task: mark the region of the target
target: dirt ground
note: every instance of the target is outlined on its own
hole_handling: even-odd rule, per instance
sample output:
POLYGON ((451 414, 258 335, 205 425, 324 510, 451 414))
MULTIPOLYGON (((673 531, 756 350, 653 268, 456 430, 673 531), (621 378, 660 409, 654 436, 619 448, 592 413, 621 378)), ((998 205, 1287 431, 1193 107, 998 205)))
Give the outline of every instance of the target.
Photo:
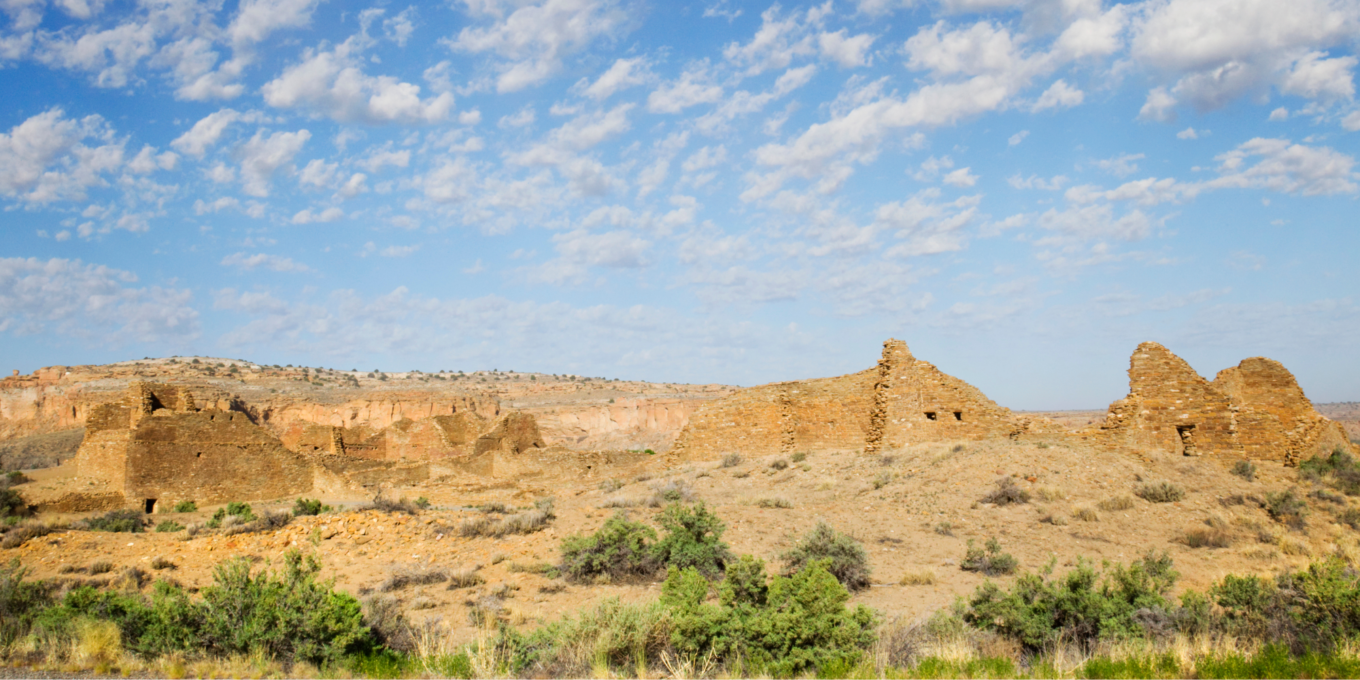
MULTIPOLYGON (((958 568, 970 538, 980 543, 993 536, 1030 571, 1055 560, 1060 571, 1080 558, 1128 562, 1151 550, 1168 550, 1182 576, 1179 587, 1203 588, 1228 573, 1272 574, 1333 552, 1358 553, 1356 533, 1332 520, 1342 506, 1315 500, 1306 532, 1290 532, 1272 521, 1252 498, 1294 485, 1296 471, 1263 462, 1253 483, 1228 473, 1225 462, 1209 459, 1093 452, 1061 443, 994 441, 920 445, 871 457, 859 452, 811 451, 781 471, 771 466, 780 456, 747 459, 730 468, 715 461, 678 464, 666 456, 579 473, 504 481, 450 474, 387 495, 430 498, 432 507, 416 516, 353 509, 363 498, 325 498, 342 509, 312 517, 302 517, 274 532, 237 535, 68 531, 33 539, 19 548, 0 551, 0 560, 17 556, 36 578, 99 579, 60 571, 108 560, 116 573, 128 566, 196 588, 210 585, 213 566, 230 557, 247 556, 267 567, 292 548, 315 554, 337 587, 363 597, 398 571, 479 567, 485 584, 451 591, 444 582, 395 590, 414 622, 439 616, 461 639, 474 640, 477 630, 469 621, 469 605, 493 590, 507 590, 506 617, 516 625, 531 626, 611 597, 632 600, 656 597, 660 585, 574 585, 514 569, 544 562, 557 563, 563 536, 596 530, 615 510, 601 507, 609 499, 644 499, 661 483, 681 479, 728 524, 725 539, 736 553, 752 553, 777 570, 780 555, 820 520, 861 540, 869 554, 875 585, 853 598, 891 617, 922 617, 976 588, 984 578, 958 568), (525 508, 548 496, 555 499, 557 517, 543 532, 499 538, 461 538, 455 529, 461 520, 480 513, 475 506, 495 502, 525 508), (1101 510, 1100 501, 1130 495, 1141 482, 1164 480, 1187 491, 1180 502, 1155 504, 1135 497, 1127 510, 1101 510), (1205 529, 1211 521, 1233 537, 1231 548, 1191 548, 1178 541, 1187 530, 1205 529), (1007 476, 1032 494, 1030 502, 1002 507, 978 501, 1007 476), (932 573, 931 585, 899 585, 905 574, 932 573), (1081 521, 1073 515, 1080 507, 1094 510, 1097 520, 1081 521), (760 507, 761 499, 786 500, 790 508, 760 507), (176 564, 175 569, 152 570, 158 556, 176 564), (614 479, 623 487, 607 493, 605 481, 614 479)), ((193 514, 157 513, 152 520, 174 519, 184 525, 206 520, 216 508, 206 507, 193 514)), ((255 504, 256 512, 292 507, 288 500, 255 504)), ((646 507, 629 510, 634 519, 650 520, 658 510, 646 507)))

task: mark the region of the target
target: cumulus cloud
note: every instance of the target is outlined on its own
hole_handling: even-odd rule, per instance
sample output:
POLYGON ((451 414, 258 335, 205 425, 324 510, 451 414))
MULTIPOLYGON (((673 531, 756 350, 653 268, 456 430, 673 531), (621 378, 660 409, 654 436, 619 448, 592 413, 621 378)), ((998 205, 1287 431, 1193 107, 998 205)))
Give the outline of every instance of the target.
POLYGON ((154 286, 137 287, 138 277, 130 272, 68 259, 0 258, 0 333, 23 335, 51 332, 103 345, 130 342, 183 341, 194 337, 199 333, 198 313, 190 304, 193 295, 187 290, 154 286))
POLYGON ((962 197, 951 202, 939 202, 940 190, 935 187, 917 193, 905 201, 889 202, 878 207, 875 212, 875 225, 899 242, 887 249, 885 255, 892 258, 929 255, 962 250, 967 242, 963 231, 976 214, 981 196, 962 197))
POLYGON ((344 211, 337 207, 332 207, 315 213, 310 209, 305 209, 297 213, 292 217, 291 222, 295 224, 326 223, 335 221, 344 217, 344 211))
POLYGON ((559 256, 535 270, 531 278, 548 283, 584 282, 590 267, 622 269, 640 268, 646 265, 645 254, 651 243, 623 229, 595 234, 581 228, 553 236, 554 246, 559 256))
POLYGON ((1308 196, 1355 193, 1360 190, 1355 181, 1360 178, 1353 169, 1356 162, 1353 157, 1327 147, 1313 147, 1293 143, 1285 139, 1255 138, 1224 154, 1219 155, 1221 177, 1209 183, 1212 187, 1259 188, 1308 196), (1257 159, 1253 165, 1247 165, 1250 159, 1257 159))
POLYGON ((260 130, 241 147, 241 176, 244 192, 252 196, 265 197, 269 195, 270 181, 276 171, 291 165, 293 159, 312 134, 304 129, 296 132, 279 132, 266 134, 266 130, 260 130))
POLYGON ((242 118, 242 114, 230 108, 224 108, 205 117, 196 122, 190 129, 171 142, 171 146, 181 152, 201 159, 210 148, 216 144, 222 136, 228 126, 242 118))
POLYGON ((818 45, 821 54, 835 62, 843 68, 853 68, 869 65, 868 51, 877 37, 866 33, 848 37, 847 29, 842 29, 836 32, 823 32, 818 37, 818 45))
POLYGON ((706 63, 700 63, 686 69, 678 79, 664 83, 649 95, 647 101, 647 109, 654 113, 678 113, 685 109, 696 105, 717 102, 722 98, 722 87, 712 82, 706 63))
POLYGON ((310 268, 289 258, 261 253, 250 255, 239 252, 224 257, 220 263, 223 266, 236 268, 245 271, 252 271, 258 268, 266 269, 277 272, 309 272, 310 268))
POLYGON ((1060 78, 1052 84, 1036 101, 1031 110, 1035 112, 1056 108, 1070 108, 1081 104, 1084 99, 1084 92, 1068 84, 1060 78))
POLYGON ((351 38, 331 51, 307 49, 301 62, 288 68, 277 78, 265 84, 261 89, 265 102, 277 108, 304 108, 319 116, 323 115, 342 122, 389 123, 433 123, 446 119, 454 105, 453 95, 449 91, 422 100, 420 86, 389 76, 369 76, 361 68, 361 41, 351 38))
POLYGON ((261 42, 278 30, 305 27, 310 23, 312 13, 321 0, 242 0, 236 15, 227 28, 227 34, 236 45, 250 45, 261 42))
POLYGON ((124 162, 124 143, 114 141, 112 132, 100 116, 94 115, 78 120, 67 118, 61 108, 53 108, 29 118, 6 133, 0 133, 0 195, 36 204, 44 204, 62 200, 81 200, 91 187, 107 185, 105 174, 117 170, 124 162), (94 139, 96 146, 88 146, 82 142, 88 139, 94 139))
POLYGON ((475 17, 492 19, 491 26, 464 27, 456 38, 449 43, 454 49, 474 53, 491 52, 503 58, 497 82, 498 92, 511 92, 542 83, 561 69, 563 59, 586 48, 599 39, 620 37, 633 26, 627 11, 610 0, 543 0, 539 2, 517 3, 494 0, 465 0, 468 12, 475 17))

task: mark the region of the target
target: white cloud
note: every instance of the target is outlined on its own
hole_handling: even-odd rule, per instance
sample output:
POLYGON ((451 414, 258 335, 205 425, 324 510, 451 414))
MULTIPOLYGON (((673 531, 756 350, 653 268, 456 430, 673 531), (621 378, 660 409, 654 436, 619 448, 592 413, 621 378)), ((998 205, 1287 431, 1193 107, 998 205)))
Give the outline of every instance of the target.
POLYGON ((1057 175, 1047 180, 1036 175, 1031 174, 1028 178, 1024 178, 1017 174, 1007 179, 1008 184, 1017 189, 1035 189, 1051 191, 1061 190, 1062 188, 1070 179, 1062 175, 1057 175))
POLYGON ((647 264, 645 254, 651 243, 627 231, 619 230, 600 233, 593 233, 580 228, 572 231, 555 235, 553 239, 558 257, 536 268, 531 274, 532 279, 553 284, 585 282, 590 267, 621 269, 641 268, 647 264))
POLYGON ((157 170, 173 170, 177 166, 179 155, 169 151, 157 154, 155 148, 146 144, 134 158, 127 162, 127 169, 134 174, 148 174, 157 170))
POLYGON ((617 59, 612 66, 593 83, 584 86, 585 80, 580 81, 577 86, 587 96, 598 101, 608 98, 620 90, 644 84, 650 81, 653 77, 649 70, 647 61, 642 57, 627 59, 617 59))
POLYGON ((535 112, 532 105, 527 105, 515 113, 501 117, 498 121, 498 127, 504 129, 525 127, 535 122, 536 118, 535 112))
POLYGON ((337 207, 331 207, 317 213, 313 213, 310 209, 305 209, 295 214, 291 219, 291 223, 296 224, 326 223, 335 221, 344 217, 344 211, 337 207))
POLYGON ((249 45, 261 42, 274 32, 284 29, 306 27, 310 22, 312 14, 320 0, 242 0, 235 17, 227 29, 228 36, 238 45, 249 45))
POLYGON ((1296 0, 1286 3, 1269 0, 1168 0, 1150 7, 1141 20, 1135 22, 1131 53, 1137 62, 1177 79, 1173 92, 1202 110, 1218 108, 1241 96, 1263 96, 1272 85, 1288 92, 1327 101, 1353 93, 1350 72, 1354 58, 1324 59, 1324 49, 1350 41, 1360 28, 1360 5, 1330 0, 1296 0))
POLYGON ((875 210, 875 226, 886 231, 899 242, 887 249, 885 256, 892 258, 928 255, 962 250, 967 243, 963 230, 975 216, 981 196, 969 196, 945 203, 936 202, 940 195, 939 188, 928 188, 903 201, 886 203, 875 210))
POLYGON ((307 164, 299 174, 299 183, 313 186, 319 188, 331 187, 335 181, 338 170, 338 163, 327 163, 321 159, 314 159, 307 164))
POLYGON ((415 7, 409 7, 396 16, 383 20, 384 33, 388 38, 399 46, 404 47, 407 41, 414 31, 415 27, 413 20, 415 13, 415 7))
POLYGON ((1177 133, 1177 138, 1184 140, 1194 140, 1199 138, 1199 133, 1192 127, 1187 127, 1187 128, 1177 133))
POLYGON ((1015 146, 1021 143, 1030 133, 1028 130, 1023 130, 1011 136, 1008 140, 1008 146, 1015 146))
POLYGON ((337 195, 342 198, 351 198, 367 192, 368 188, 366 184, 367 176, 363 173, 354 173, 341 185, 337 191, 337 195))
POLYGON ((217 143, 229 125, 242 118, 242 114, 230 108, 225 108, 207 116, 195 123, 193 127, 171 142, 171 146, 181 152, 201 159, 209 149, 217 143))
POLYGON ((405 168, 409 165, 411 153, 409 150, 402 150, 392 151, 390 144, 369 153, 368 157, 363 160, 359 164, 370 172, 376 172, 386 166, 405 168))
POLYGON ((1255 138, 1226 153, 1216 157, 1220 162, 1220 177, 1208 183, 1213 187, 1260 188, 1307 196, 1355 193, 1360 190, 1355 180, 1360 179, 1353 170, 1355 161, 1353 157, 1327 147, 1312 147, 1292 143, 1288 140, 1255 138), (1246 166, 1248 159, 1259 158, 1255 165, 1246 166))
POLYGON ((1031 110, 1035 112, 1053 108, 1070 108, 1081 104, 1084 99, 1084 93, 1080 90, 1067 84, 1064 80, 1058 79, 1036 101, 1031 110))
POLYGON ((477 179, 477 175, 464 158, 460 157, 450 161, 446 161, 440 166, 427 173, 422 179, 421 183, 424 195, 437 203, 456 203, 464 201, 469 197, 477 179))
POLYGON ((815 54, 816 46, 809 29, 820 25, 823 17, 831 10, 829 5, 811 7, 805 13, 795 12, 785 17, 781 15, 779 5, 774 5, 762 13, 762 24, 748 44, 734 42, 725 47, 723 53, 725 58, 739 67, 745 67, 745 75, 757 75, 766 71, 788 67, 795 57, 815 54))
POLYGON ((1154 224, 1150 218, 1137 209, 1116 217, 1112 206, 1107 203, 1070 207, 1064 210, 1051 209, 1039 216, 1037 223, 1042 228, 1051 231, 1054 235, 1038 241, 1039 245, 1062 245, 1077 242, 1112 239, 1123 241, 1139 241, 1150 235, 1154 224))
POLYGON ((310 132, 304 129, 296 132, 286 132, 270 133, 267 137, 265 130, 260 130, 241 147, 241 176, 244 192, 251 196, 264 197, 269 195, 269 186, 272 175, 279 169, 290 165, 294 157, 310 137, 310 132))
POLYGON ((1287 108, 1283 107, 1279 107, 1271 111, 1268 120, 1274 122, 1287 120, 1289 117, 1289 112, 1287 108))
POLYGON ((683 162, 682 169, 686 172, 694 172, 713 167, 725 162, 727 158, 727 150, 722 144, 715 147, 705 146, 693 154, 683 162))
POLYGON ((649 94, 647 101, 647 109, 654 113, 678 113, 686 108, 701 104, 717 102, 722 98, 723 91, 720 86, 711 82, 706 63, 701 63, 685 70, 679 79, 665 83, 649 94))
POLYGON ((384 257, 393 258, 406 257, 411 255, 420 250, 421 245, 412 245, 408 246, 388 246, 378 253, 384 257))
POLYGON ((153 21, 130 21, 105 30, 90 27, 77 33, 44 34, 36 56, 42 62, 56 67, 93 73, 95 86, 106 88, 122 88, 134 77, 137 66, 156 51, 157 27, 153 21))
POLYGON ((50 332, 104 346, 132 341, 147 343, 188 340, 199 334, 198 312, 190 306, 191 291, 157 286, 133 287, 139 278, 131 272, 66 259, 0 258, 0 333, 27 335, 50 332))
POLYGON ((289 258, 261 253, 250 255, 239 252, 224 257, 220 262, 221 266, 232 267, 245 271, 252 271, 258 268, 262 268, 277 272, 309 272, 310 268, 289 258))
POLYGON ((821 54, 835 62, 843 68, 851 68, 869 66, 868 52, 877 37, 869 34, 863 34, 847 37, 848 33, 845 28, 833 33, 827 32, 821 33, 818 37, 818 44, 821 54))
POLYGON ((496 88, 501 92, 511 92, 542 83, 561 69, 563 59, 603 38, 621 37, 631 26, 627 11, 607 0, 544 0, 540 2, 514 3, 491 0, 464 0, 471 15, 493 18, 491 26, 463 28, 450 45, 455 49, 475 53, 492 52, 507 60, 500 65, 496 88))
POLYGON ((66 118, 62 109, 54 108, 29 118, 6 133, 0 133, 0 195, 38 204, 62 200, 82 200, 89 188, 107 184, 103 175, 122 166, 124 152, 122 142, 112 142, 112 133, 100 116, 92 115, 78 121, 66 118), (88 147, 81 142, 90 138, 111 143, 88 147))
POLYGON ((1095 162, 1096 167, 1104 171, 1121 178, 1137 171, 1138 167, 1136 161, 1146 158, 1144 154, 1122 154, 1108 159, 1099 160, 1095 162))
POLYGON ((970 167, 963 167, 948 173, 941 179, 942 183, 952 186, 961 188, 974 186, 979 178, 978 176, 970 173, 970 167))
POLYGON ((214 183, 223 184, 234 182, 236 177, 236 173, 234 169, 224 163, 218 162, 211 167, 204 171, 204 175, 214 183))
MULTIPOLYGON (((1088 16, 1077 18, 1068 25, 1054 42, 1053 51, 1068 59, 1083 59, 1093 57, 1104 57, 1115 53, 1122 48, 1122 35, 1129 22, 1130 15, 1133 11, 1130 5, 1116 5, 1103 13, 1090 12, 1088 16)), ((1063 2, 1061 4, 1071 7, 1081 3, 1063 2)), ((1094 8, 1099 9, 1098 1, 1094 8)))
POLYGON ((1161 122, 1167 122, 1174 121, 1176 116, 1174 110, 1177 100, 1163 87, 1157 87, 1150 91, 1146 100, 1139 113, 1139 119, 1161 122))
POLYGON ((240 200, 233 197, 223 197, 217 199, 210 203, 206 202, 201 199, 196 199, 193 208, 196 215, 200 215, 219 212, 222 210, 232 208, 232 209, 239 208, 240 204, 240 200))
POLYGON ((360 69, 362 41, 352 38, 330 51, 309 49, 305 51, 301 62, 289 67, 277 78, 265 84, 261 89, 265 102, 277 108, 304 108, 319 116, 323 115, 342 122, 389 123, 434 123, 446 119, 454 105, 453 95, 447 91, 434 97, 421 99, 420 86, 389 76, 369 76, 360 69))
POLYGON ((1360 131, 1360 111, 1352 111, 1343 118, 1341 122, 1344 129, 1351 132, 1360 131))

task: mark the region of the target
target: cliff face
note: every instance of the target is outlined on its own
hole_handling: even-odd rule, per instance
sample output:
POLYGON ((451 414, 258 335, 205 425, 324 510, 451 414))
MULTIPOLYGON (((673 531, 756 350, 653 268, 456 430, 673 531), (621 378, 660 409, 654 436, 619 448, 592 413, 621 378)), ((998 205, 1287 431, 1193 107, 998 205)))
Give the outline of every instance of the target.
MULTIPOLYGON (((472 448, 473 440, 509 412, 522 412, 537 419, 543 444, 578 449, 668 449, 701 403, 728 394, 732 388, 592 380, 569 376, 506 374, 432 376, 418 373, 384 375, 297 368, 278 369, 241 362, 208 359, 196 365, 186 361, 152 360, 102 366, 58 366, 0 380, 0 444, 28 445, 30 439, 78 433, 99 406, 117 402, 131 383, 147 380, 174 386, 193 396, 196 408, 240 413, 282 440, 292 450, 329 451, 332 430, 340 427, 343 444, 359 457, 422 459, 425 448, 472 448)), ((72 436, 70 450, 45 457, 54 460, 71 456, 80 437, 72 436)))

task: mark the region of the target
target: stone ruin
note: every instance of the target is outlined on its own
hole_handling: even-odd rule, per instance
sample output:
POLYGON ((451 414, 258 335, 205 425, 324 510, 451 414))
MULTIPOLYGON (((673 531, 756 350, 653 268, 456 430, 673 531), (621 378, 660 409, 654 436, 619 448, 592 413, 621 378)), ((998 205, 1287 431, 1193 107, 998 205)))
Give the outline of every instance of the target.
POLYGON ((1353 448, 1343 427, 1317 413, 1290 372, 1278 362, 1261 356, 1243 360, 1238 366, 1221 370, 1212 382, 1204 379, 1186 362, 1159 343, 1145 342, 1136 349, 1129 362, 1130 394, 1112 404, 1102 425, 1079 433, 1082 438, 1103 447, 1170 452, 1191 456, 1207 455, 1231 458, 1281 461, 1289 467, 1314 456, 1330 454, 1336 447, 1353 448))
POLYGON ((928 362, 915 358, 904 341, 889 339, 876 368, 840 377, 779 383, 751 388, 702 406, 682 432, 674 450, 681 456, 705 460, 734 450, 759 455, 793 452, 802 449, 861 449, 870 453, 922 442, 983 439, 991 437, 1018 437, 1025 433, 1058 432, 1057 426, 1049 421, 1018 416, 991 401, 977 388, 942 372, 928 362))
POLYGON ((970 440, 1072 437, 1105 449, 1280 461, 1289 466, 1316 455, 1327 455, 1337 447, 1353 448, 1343 427, 1317 413, 1288 370, 1274 360, 1253 357, 1220 372, 1212 382, 1203 379, 1187 363, 1156 342, 1142 343, 1130 358, 1130 395, 1113 403, 1102 425, 1070 433, 1048 419, 1020 416, 990 400, 980 390, 913 356, 904 341, 889 339, 876 368, 840 377, 770 384, 746 389, 701 407, 681 433, 674 449, 677 456, 696 460, 711 459, 730 452, 764 455, 807 449, 863 450, 867 454, 918 443, 970 440))
POLYGON ((191 393, 171 385, 133 383, 122 400, 94 407, 87 419, 85 437, 76 456, 66 464, 73 467, 77 479, 102 482, 107 493, 120 494, 123 500, 114 505, 137 505, 150 513, 162 507, 161 503, 188 500, 210 503, 280 497, 307 492, 313 488, 313 465, 302 456, 285 448, 277 438, 253 423, 245 413, 212 409, 198 410, 191 393))
POLYGON ((439 461, 449 467, 488 475, 506 466, 505 458, 545 447, 533 416, 512 412, 490 422, 471 412, 399 421, 379 432, 314 424, 280 438, 255 423, 242 404, 238 410, 198 407, 192 391, 177 385, 133 382, 121 399, 93 407, 86 420, 85 436, 75 457, 66 463, 75 483, 37 500, 40 509, 75 512, 137 506, 150 513, 185 499, 207 504, 282 498, 311 492, 415 484, 430 479, 430 461, 439 461))

